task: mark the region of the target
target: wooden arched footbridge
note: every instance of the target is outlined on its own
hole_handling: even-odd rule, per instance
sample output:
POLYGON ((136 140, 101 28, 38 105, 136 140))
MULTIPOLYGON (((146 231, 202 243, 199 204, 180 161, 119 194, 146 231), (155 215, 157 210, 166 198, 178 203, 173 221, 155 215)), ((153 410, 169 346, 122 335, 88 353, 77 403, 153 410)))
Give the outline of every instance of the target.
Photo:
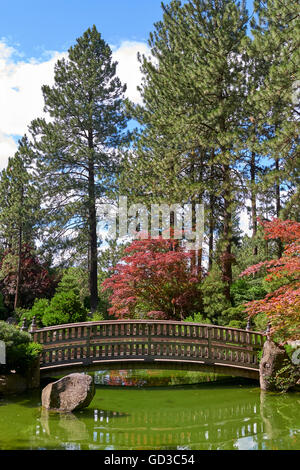
POLYGON ((152 368, 163 369, 179 369, 199 371, 205 371, 257 379, 259 378, 259 366, 258 353, 261 349, 265 340, 265 335, 257 332, 213 325, 168 321, 125 320, 117 321, 90 322, 53 326, 41 329, 31 329, 33 340, 41 344, 43 348, 40 360, 40 371, 42 376, 56 376, 78 371, 116 369, 148 369, 152 368))

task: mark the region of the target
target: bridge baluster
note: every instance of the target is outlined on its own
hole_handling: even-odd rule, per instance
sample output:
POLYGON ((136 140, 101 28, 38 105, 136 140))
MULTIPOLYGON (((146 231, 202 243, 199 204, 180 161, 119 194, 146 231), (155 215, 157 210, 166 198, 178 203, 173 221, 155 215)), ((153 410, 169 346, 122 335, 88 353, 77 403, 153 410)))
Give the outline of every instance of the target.
POLYGON ((69 358, 71 362, 74 358, 74 349, 72 345, 69 349, 69 358))
POLYGON ((65 350, 63 347, 60 352, 60 361, 63 362, 65 361, 65 350))
POLYGON ((75 358, 75 353, 74 346, 71 346, 70 351, 70 360, 74 360, 75 358))
POLYGON ((56 364, 59 360, 59 350, 57 349, 56 348, 55 353, 54 361, 56 364))
POLYGON ((210 333, 211 335, 211 340, 218 340, 218 329, 214 327, 211 327, 210 333))
POLYGON ((46 365, 48 363, 47 358, 47 351, 45 350, 43 350, 41 354, 41 356, 40 361, 41 365, 46 365))

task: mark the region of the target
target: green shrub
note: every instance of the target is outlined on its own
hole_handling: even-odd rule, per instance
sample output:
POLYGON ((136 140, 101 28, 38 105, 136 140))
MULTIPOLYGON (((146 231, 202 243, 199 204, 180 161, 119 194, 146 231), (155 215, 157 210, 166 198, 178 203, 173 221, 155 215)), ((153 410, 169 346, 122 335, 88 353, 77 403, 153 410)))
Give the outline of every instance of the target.
POLYGON ((219 318, 222 317, 224 311, 231 307, 231 303, 227 300, 224 294, 224 289, 225 285, 222 281, 222 276, 221 272, 219 268, 215 266, 204 280, 201 288, 203 296, 203 301, 205 318, 210 319, 210 323, 217 324, 219 323, 219 318))
POLYGON ((42 322, 44 326, 48 326, 71 323, 74 323, 86 321, 88 312, 84 307, 81 302, 78 294, 72 290, 68 292, 62 292, 55 294, 51 301, 49 306, 46 309, 42 317, 42 322))
POLYGON ((84 303, 84 299, 89 295, 89 278, 88 271, 84 269, 77 267, 72 267, 63 271, 63 274, 61 279, 56 290, 56 293, 63 293, 61 292, 67 293, 73 291, 78 294, 82 303, 84 303))
POLYGON ((267 293, 264 287, 262 279, 237 279, 231 286, 230 291, 233 304, 236 307, 242 304, 244 304, 250 301, 263 299, 267 293))
POLYGON ((30 310, 25 308, 17 307, 12 314, 14 319, 15 319, 17 323, 19 323, 22 317, 26 315, 30 310))
POLYGON ((97 322, 100 321, 104 321, 104 316, 103 314, 99 312, 95 312, 92 317, 91 321, 97 322))
POLYGON ((228 326, 232 328, 243 329, 244 329, 244 323, 240 321, 236 320, 232 320, 230 321, 228 326))
POLYGON ((39 355, 42 349, 41 345, 32 342, 30 334, 19 330, 16 326, 10 325, 0 320, 0 340, 4 341, 6 346, 6 365, 2 366, 4 372, 8 372, 11 370, 15 370, 20 373, 25 373, 30 365, 39 355))
POLYGON ((33 317, 36 317, 36 323, 38 327, 43 327, 42 318, 46 310, 49 306, 49 300, 47 299, 36 299, 33 306, 31 310, 28 310, 22 313, 19 324, 21 326, 23 322, 23 320, 25 317, 27 322, 27 326, 28 326, 32 323, 33 317))
POLYGON ((222 315, 218 320, 218 324, 221 326, 228 326, 238 328, 245 329, 247 325, 248 317, 245 311, 245 307, 242 305, 237 306, 239 307, 232 307, 225 310, 224 311, 222 315))
POLYGON ((195 314, 188 317, 183 320, 186 322, 194 323, 211 324, 211 322, 209 319, 202 317, 204 316, 200 313, 195 313, 195 314))

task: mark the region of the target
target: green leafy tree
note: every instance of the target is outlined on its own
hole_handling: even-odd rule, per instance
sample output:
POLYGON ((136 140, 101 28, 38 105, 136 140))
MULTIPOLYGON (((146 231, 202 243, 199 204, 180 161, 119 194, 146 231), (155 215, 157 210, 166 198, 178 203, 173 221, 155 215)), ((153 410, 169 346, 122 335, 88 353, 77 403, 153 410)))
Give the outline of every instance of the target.
POLYGON ((39 119, 32 122, 31 131, 34 138, 34 147, 37 158, 36 162, 40 180, 42 183, 46 201, 49 207, 49 237, 53 244, 60 242, 60 248, 68 248, 69 252, 80 245, 85 248, 88 259, 91 306, 92 311, 96 311, 98 299, 97 279, 98 259, 97 219, 96 208, 97 200, 103 199, 114 185, 114 176, 119 164, 118 146, 125 140, 126 117, 122 101, 126 87, 122 85, 116 75, 116 63, 112 62, 112 53, 110 48, 101 37, 95 26, 86 31, 68 51, 68 58, 59 60, 55 67, 55 82, 53 87, 47 86, 42 87, 45 104, 45 111, 49 113, 51 120, 39 119))

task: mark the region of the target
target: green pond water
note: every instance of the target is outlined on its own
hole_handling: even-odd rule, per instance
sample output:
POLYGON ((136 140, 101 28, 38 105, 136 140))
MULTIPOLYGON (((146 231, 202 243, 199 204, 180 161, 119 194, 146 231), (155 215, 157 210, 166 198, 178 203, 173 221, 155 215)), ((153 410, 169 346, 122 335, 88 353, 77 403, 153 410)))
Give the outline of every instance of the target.
POLYGON ((189 373, 148 371, 124 372, 95 372, 96 395, 88 408, 74 414, 63 414, 47 411, 41 407, 41 391, 14 396, 0 398, 0 449, 95 450, 181 450, 230 450, 234 449, 241 450, 300 450, 300 392, 295 392, 281 395, 261 392, 256 382, 189 373))

